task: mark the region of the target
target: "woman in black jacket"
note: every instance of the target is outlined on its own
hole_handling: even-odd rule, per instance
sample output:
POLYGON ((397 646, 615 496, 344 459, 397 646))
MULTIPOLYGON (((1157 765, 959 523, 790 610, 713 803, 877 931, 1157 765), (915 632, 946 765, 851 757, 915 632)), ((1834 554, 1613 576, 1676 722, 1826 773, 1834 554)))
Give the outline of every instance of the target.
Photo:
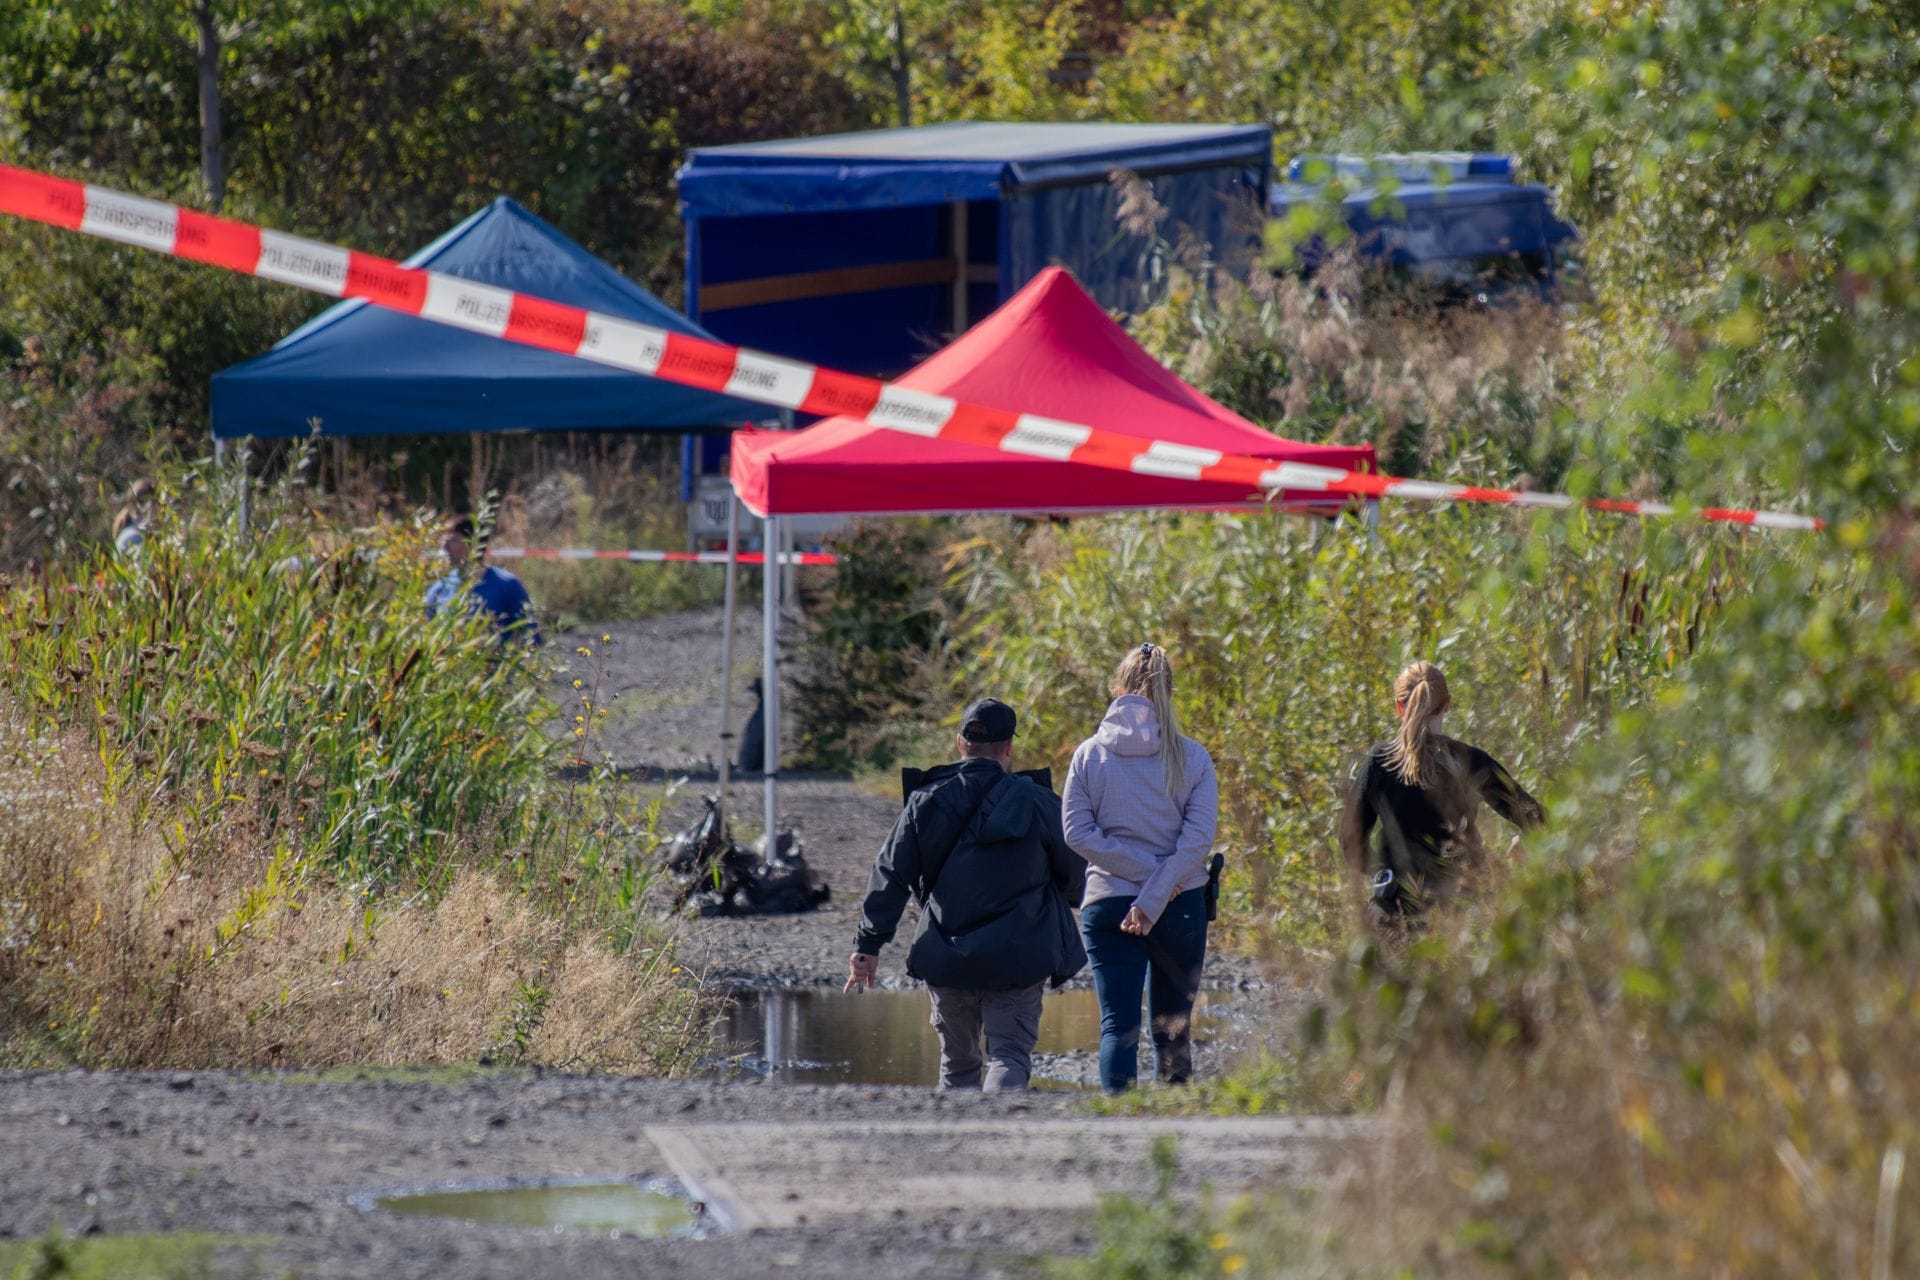
POLYGON ((1524 831, 1544 822, 1544 810, 1493 757, 1481 749, 1444 736, 1439 730, 1451 700, 1443 674, 1433 663, 1419 660, 1400 672, 1393 697, 1401 724, 1394 740, 1373 746, 1358 772, 1341 825, 1341 845, 1348 862, 1368 891, 1367 917, 1374 925, 1409 918, 1455 893, 1463 876, 1485 861, 1476 821, 1483 803, 1524 831))

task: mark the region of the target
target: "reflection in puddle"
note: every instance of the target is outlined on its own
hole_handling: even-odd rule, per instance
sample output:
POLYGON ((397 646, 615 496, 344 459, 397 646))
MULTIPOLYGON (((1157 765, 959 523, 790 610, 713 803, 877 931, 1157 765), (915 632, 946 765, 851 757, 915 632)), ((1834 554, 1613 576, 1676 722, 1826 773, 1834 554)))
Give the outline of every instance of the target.
MULTIPOLYGON (((806 989, 736 992, 727 1014, 716 1025, 716 1047, 726 1056, 725 1069, 790 1082, 934 1086, 938 1079, 939 1045, 930 1023, 930 999, 924 991, 871 991, 855 994, 806 989)), ((1092 1052, 1098 1048, 1100 1019, 1097 999, 1091 989, 1046 994, 1036 1054, 1036 1087, 1048 1087, 1046 1056, 1092 1052)), ((1223 1006, 1232 998, 1229 992, 1205 992, 1196 1006, 1195 1035, 1203 1039, 1217 1033, 1223 1006)))
POLYGON ((379 1196, 372 1201, 375 1208, 399 1214, 448 1218, 482 1224, 602 1234, 617 1233, 657 1237, 692 1229, 699 1222, 687 1199, 630 1183, 608 1183, 481 1190, 461 1190, 379 1196))

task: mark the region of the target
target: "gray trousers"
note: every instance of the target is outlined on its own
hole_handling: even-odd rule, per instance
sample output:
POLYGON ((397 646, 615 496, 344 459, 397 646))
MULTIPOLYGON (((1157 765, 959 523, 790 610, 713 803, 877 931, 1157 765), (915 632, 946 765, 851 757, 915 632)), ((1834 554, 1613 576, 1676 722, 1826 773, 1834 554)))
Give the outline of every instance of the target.
POLYGON ((1032 1055, 1038 1036, 1045 982, 1023 988, 1001 991, 967 990, 929 986, 932 1003, 931 1022, 941 1041, 941 1089, 981 1089, 989 1093, 1026 1090, 1029 1082, 1032 1055), (981 1043, 985 1037, 985 1072, 983 1080, 981 1043))

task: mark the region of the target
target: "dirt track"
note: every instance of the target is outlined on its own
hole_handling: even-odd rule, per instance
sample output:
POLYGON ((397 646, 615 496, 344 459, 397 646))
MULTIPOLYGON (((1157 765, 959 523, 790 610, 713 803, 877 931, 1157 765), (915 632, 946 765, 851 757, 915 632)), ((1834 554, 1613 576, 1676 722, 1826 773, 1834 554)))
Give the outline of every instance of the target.
POLYGON ((199 1231, 247 1239, 218 1252, 221 1274, 331 1280, 485 1280, 543 1276, 841 1277, 858 1272, 898 1279, 1038 1274, 1038 1255, 1079 1252, 1090 1240, 1086 1209, 1099 1191, 1144 1188, 1145 1143, 1158 1131, 1180 1134, 1189 1189, 1205 1178, 1223 1193, 1253 1183, 1356 1170, 1369 1145, 1350 1123, 1234 1120, 1163 1122, 1084 1119, 1069 1097, 960 1098, 919 1091, 563 1078, 493 1079, 466 1084, 316 1084, 211 1073, 144 1074, 0 1073, 0 1239, 31 1239, 57 1223, 70 1234, 199 1231), (354 1203, 362 1194, 544 1177, 636 1178, 664 1174, 686 1175, 736 1225, 697 1239, 643 1240, 477 1226, 369 1212, 354 1203))

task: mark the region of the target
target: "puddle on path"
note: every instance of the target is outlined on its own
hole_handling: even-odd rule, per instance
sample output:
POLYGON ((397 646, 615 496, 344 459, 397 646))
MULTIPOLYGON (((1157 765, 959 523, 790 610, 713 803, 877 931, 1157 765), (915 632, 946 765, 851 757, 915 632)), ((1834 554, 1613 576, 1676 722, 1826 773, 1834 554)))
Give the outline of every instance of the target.
POLYGON ((693 1229, 700 1221, 686 1198, 625 1181, 604 1183, 473 1190, 456 1190, 376 1196, 372 1207, 401 1215, 447 1218, 482 1224, 590 1234, 627 1234, 657 1238, 693 1229))
MULTIPOLYGON (((771 990, 736 992, 729 1012, 716 1024, 716 1047, 728 1057, 719 1067, 726 1074, 759 1074, 778 1081, 931 1086, 938 1080, 939 1045, 929 1022, 930 1004, 926 991, 871 991, 855 994, 818 990, 771 990)), ((1097 999, 1092 990, 1072 990, 1046 994, 1036 1056, 1097 1051, 1100 1021, 1097 999)), ((1232 992, 1203 992, 1196 1007, 1195 1035, 1201 1039, 1217 1033, 1232 992)), ((1035 1087, 1046 1087, 1049 1081, 1039 1075, 1035 1087)))

